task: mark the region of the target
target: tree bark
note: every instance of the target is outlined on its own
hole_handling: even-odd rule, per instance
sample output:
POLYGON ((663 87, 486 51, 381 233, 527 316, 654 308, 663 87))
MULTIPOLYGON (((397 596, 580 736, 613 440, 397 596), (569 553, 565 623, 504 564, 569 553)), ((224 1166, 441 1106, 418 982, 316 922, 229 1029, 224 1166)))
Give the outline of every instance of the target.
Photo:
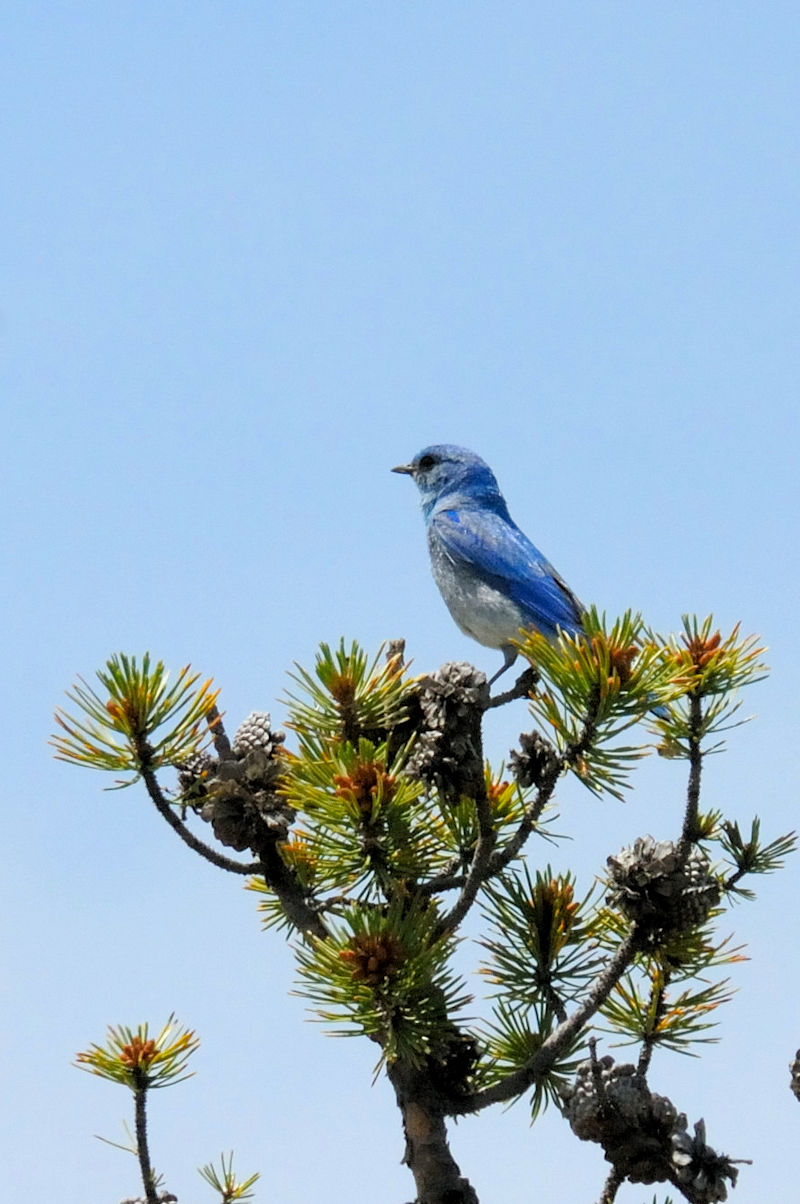
POLYGON ((416 1204, 479 1204, 477 1195, 467 1179, 463 1178, 449 1148, 443 1108, 424 1071, 397 1062, 388 1067, 388 1076, 393 1086, 402 1116, 406 1143, 404 1160, 414 1176, 417 1192, 416 1204))

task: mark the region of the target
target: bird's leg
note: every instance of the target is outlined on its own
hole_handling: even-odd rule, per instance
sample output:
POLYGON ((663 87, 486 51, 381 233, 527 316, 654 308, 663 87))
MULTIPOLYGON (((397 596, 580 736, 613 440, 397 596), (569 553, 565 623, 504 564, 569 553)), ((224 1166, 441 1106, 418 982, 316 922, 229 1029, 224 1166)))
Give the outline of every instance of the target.
POLYGON ((488 685, 491 687, 498 678, 510 668, 517 658, 517 650, 511 645, 505 645, 502 650, 504 655, 504 663, 495 675, 489 680, 488 685))
POLYGON ((517 699, 530 697, 539 680, 539 673, 534 667, 529 665, 520 675, 512 687, 508 690, 492 696, 486 709, 492 709, 517 699))

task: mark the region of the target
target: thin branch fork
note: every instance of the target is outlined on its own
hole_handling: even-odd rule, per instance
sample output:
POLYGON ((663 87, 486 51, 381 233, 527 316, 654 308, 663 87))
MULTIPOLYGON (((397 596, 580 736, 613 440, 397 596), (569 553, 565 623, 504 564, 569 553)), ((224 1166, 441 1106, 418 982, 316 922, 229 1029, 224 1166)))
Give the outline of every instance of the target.
POLYGON ((274 837, 268 836, 257 850, 259 860, 252 863, 242 863, 222 855, 195 836, 177 815, 164 796, 155 774, 147 763, 149 749, 143 744, 138 750, 141 775, 150 797, 160 814, 187 845, 206 860, 220 868, 245 876, 262 875, 266 883, 278 896, 289 920, 303 933, 324 939, 329 933, 316 908, 311 906, 291 870, 281 858, 274 837))

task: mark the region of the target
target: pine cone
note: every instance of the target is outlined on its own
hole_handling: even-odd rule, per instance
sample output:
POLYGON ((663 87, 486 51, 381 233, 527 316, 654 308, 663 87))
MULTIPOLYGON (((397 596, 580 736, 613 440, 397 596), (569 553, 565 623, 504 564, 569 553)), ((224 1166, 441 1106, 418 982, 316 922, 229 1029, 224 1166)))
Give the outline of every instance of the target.
POLYGON ((477 790, 482 789, 483 771, 480 730, 482 717, 489 699, 489 692, 485 676, 468 663, 446 663, 422 683, 418 696, 422 715, 422 728, 406 767, 407 774, 430 783, 435 783, 453 797, 464 795, 474 797, 477 790))
POLYGON ((721 897, 721 886, 712 872, 708 856, 697 846, 693 846, 686 857, 679 846, 669 841, 656 842, 651 836, 645 836, 606 861, 609 867, 607 902, 612 906, 618 907, 628 919, 639 924, 654 942, 671 933, 682 931, 704 922, 721 897))
POLYGON ((207 794, 207 784, 214 776, 218 768, 218 761, 205 752, 198 752, 191 756, 180 766, 178 774, 178 783, 183 803, 190 806, 196 805, 207 794))
POLYGON ((269 713, 253 711, 245 719, 235 734, 232 743, 233 752, 240 758, 253 751, 262 751, 268 756, 274 756, 278 745, 282 744, 285 738, 285 733, 281 731, 274 732, 271 727, 271 718, 269 713))
POLYGON ((791 1077, 791 1082, 790 1087, 793 1093, 800 1101, 800 1050, 798 1050, 794 1060, 790 1065, 791 1077))
POLYGON ((691 1189, 690 1199, 696 1204, 713 1204, 727 1199, 726 1178, 735 1186, 738 1176, 738 1170, 727 1156, 718 1154, 706 1144, 705 1122, 701 1119, 694 1125, 694 1138, 688 1135, 686 1118, 682 1113, 672 1137, 673 1154, 672 1161, 680 1181, 691 1189))
POLYGON ((470 1093, 474 1088, 475 1071, 482 1052, 474 1035, 458 1030, 454 1024, 451 1029, 435 1053, 430 1054, 426 1060, 426 1068, 432 1085, 438 1093, 448 1100, 457 1100, 470 1093))
POLYGON ((509 757, 509 766, 521 788, 532 786, 539 787, 548 773, 552 772, 558 759, 554 746, 537 732, 521 733, 519 738, 520 750, 512 750, 509 757))
POLYGON ((578 1068, 575 1082, 564 1094, 566 1102, 564 1113, 577 1137, 601 1144, 608 1159, 621 1174, 633 1182, 651 1183, 667 1180, 671 1148, 670 1141, 679 1114, 669 1099, 651 1092, 645 1079, 632 1064, 615 1065, 613 1058, 607 1056, 597 1060, 596 1071, 591 1061, 584 1062, 578 1068))
POLYGON ((694 1128, 694 1137, 688 1136, 686 1115, 678 1112, 669 1099, 651 1092, 644 1076, 631 1064, 615 1065, 613 1058, 606 1056, 594 1062, 586 1060, 578 1068, 575 1082, 562 1092, 564 1114, 578 1138, 600 1143, 607 1159, 621 1175, 633 1182, 649 1183, 679 1180, 690 1189, 686 1194, 695 1204, 714 1204, 727 1198, 726 1178, 735 1186, 738 1172, 731 1159, 706 1146, 704 1121, 699 1121, 694 1128))
POLYGON ((248 848, 258 855, 265 837, 285 840, 296 814, 280 795, 269 789, 251 789, 245 781, 215 779, 209 788, 200 816, 212 825, 216 838, 238 852, 248 848))

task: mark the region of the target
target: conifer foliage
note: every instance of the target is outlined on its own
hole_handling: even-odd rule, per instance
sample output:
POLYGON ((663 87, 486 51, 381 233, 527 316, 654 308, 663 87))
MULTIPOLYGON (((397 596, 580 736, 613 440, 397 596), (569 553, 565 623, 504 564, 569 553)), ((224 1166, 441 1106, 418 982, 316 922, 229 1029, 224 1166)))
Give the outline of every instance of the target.
MULTIPOLYGON (((534 1118, 547 1106, 558 1108, 578 1139, 599 1143, 611 1167, 600 1198, 611 1204, 622 1182, 665 1183, 694 1204, 724 1200, 738 1176, 736 1161, 708 1145, 702 1119, 690 1130, 686 1115, 649 1085, 655 1049, 686 1051, 709 1039, 715 1011, 732 994, 727 972, 743 955, 718 934, 719 917, 731 900, 753 896, 742 880, 777 869, 795 845, 791 834, 763 842, 757 817, 746 837, 731 818, 701 809, 702 766, 739 720, 740 692, 765 674, 757 640, 686 617, 681 633, 663 639, 630 612, 612 624, 590 610, 583 634, 552 642, 521 632, 519 650, 531 666, 508 693, 491 699, 484 674, 461 662, 412 677, 398 643, 370 658, 357 644, 321 645, 313 669, 296 668, 287 700, 289 737, 273 728, 268 713, 254 712, 229 739, 210 684, 183 668, 170 688, 163 664, 120 654, 99 673, 96 687, 80 681, 69 694, 71 709, 58 712, 57 756, 124 775, 123 785, 142 780, 152 803, 186 845, 214 864, 247 878, 267 927, 288 931, 297 952, 298 989, 330 1032, 367 1037, 397 1097, 418 1204, 477 1204, 477 1195, 448 1148, 449 1119, 524 1098, 534 1118), (638 760, 654 749, 686 765, 682 822, 669 841, 643 835, 625 850, 602 850, 607 861, 588 890, 541 856, 557 788, 571 774, 599 799, 627 792, 638 760), (488 708, 526 698, 532 722, 504 768, 485 759, 481 729, 488 708), (486 987, 482 1001, 455 967, 453 954, 469 915, 471 935, 480 926, 477 966, 486 987), (609 1033, 633 1046, 634 1060, 620 1064, 597 1047, 609 1033)), ((119 1051, 155 1051, 145 1033, 118 1029, 106 1054, 96 1045, 80 1061, 134 1089, 142 1086, 119 1051)), ((202 1175, 226 1199, 249 1198, 254 1177, 238 1185, 223 1157, 221 1172, 206 1166, 202 1175)))

